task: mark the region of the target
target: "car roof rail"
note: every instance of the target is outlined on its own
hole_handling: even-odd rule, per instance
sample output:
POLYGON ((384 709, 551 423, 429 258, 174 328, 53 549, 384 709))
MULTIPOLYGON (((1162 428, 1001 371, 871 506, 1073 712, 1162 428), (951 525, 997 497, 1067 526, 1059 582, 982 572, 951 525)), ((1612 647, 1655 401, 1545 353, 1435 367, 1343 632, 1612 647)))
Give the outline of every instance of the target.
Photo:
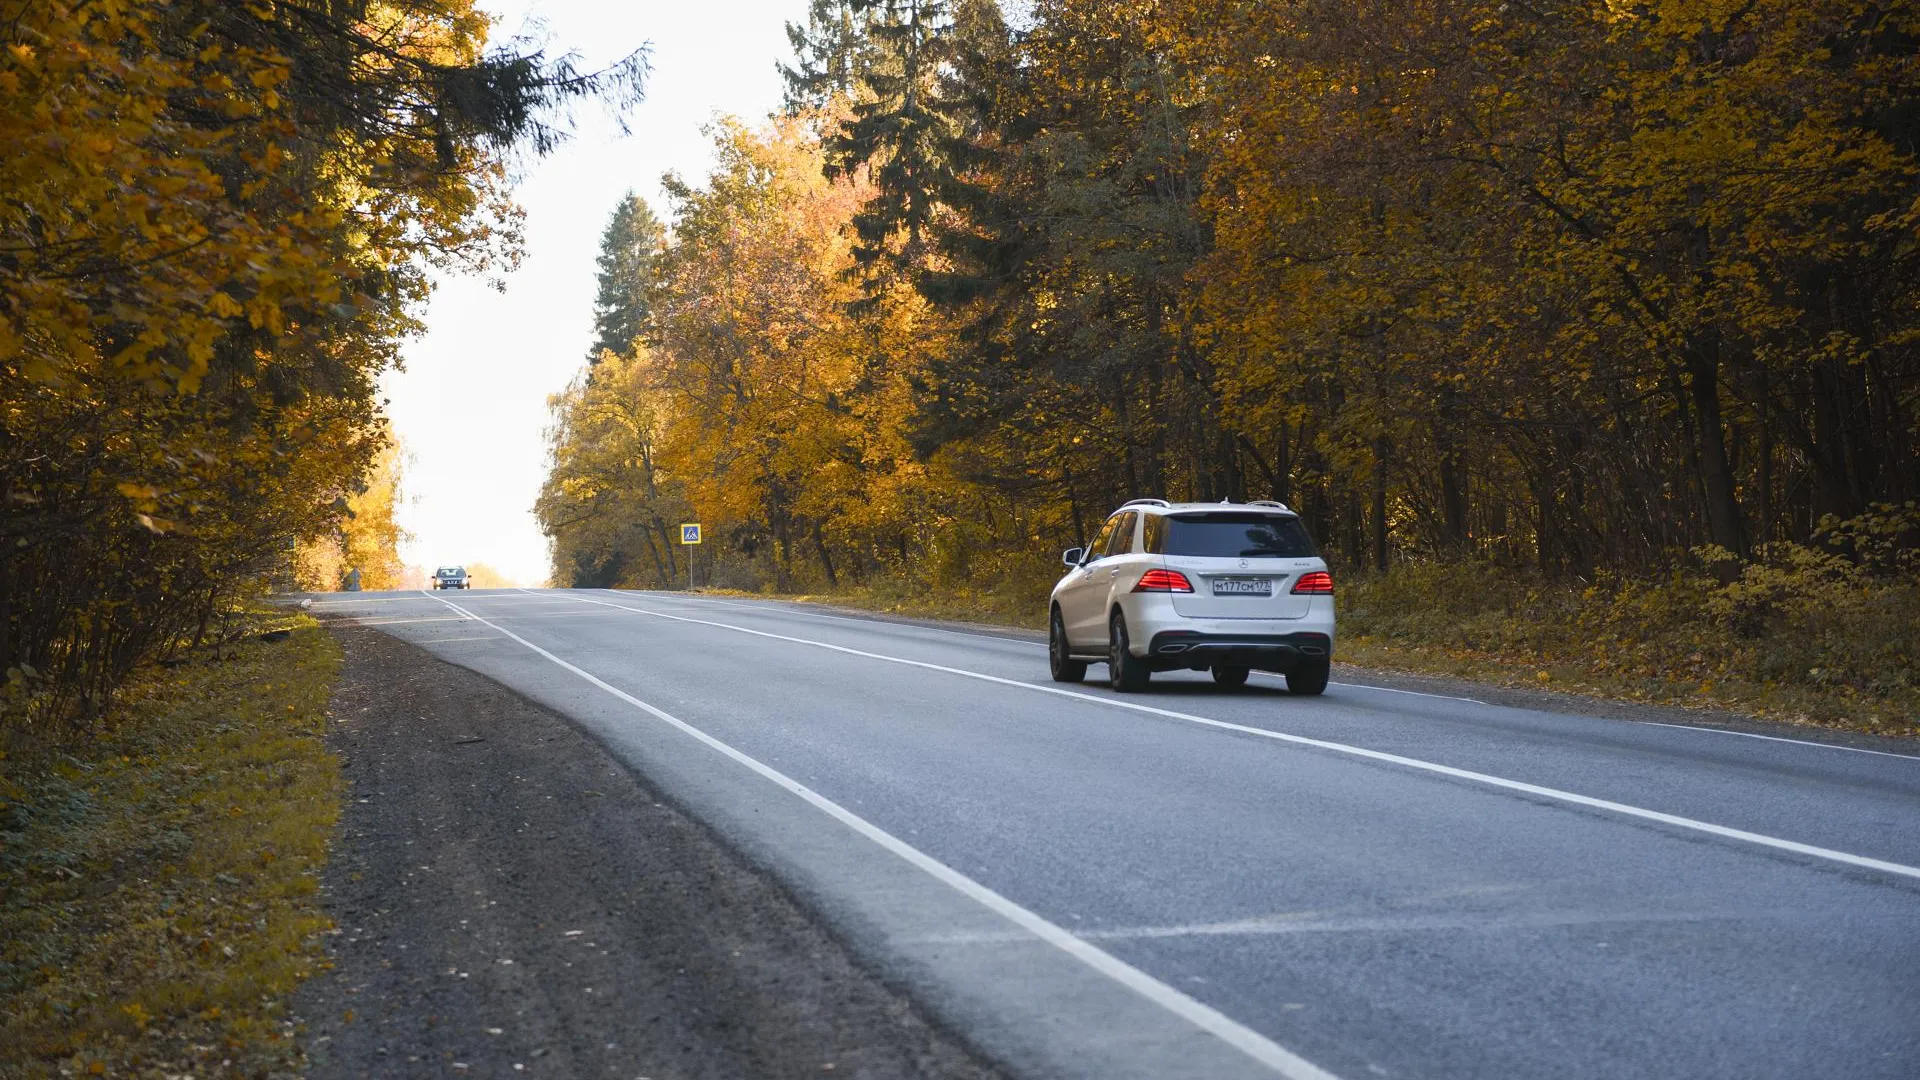
POLYGON ((1171 505, 1166 499, 1152 498, 1136 498, 1128 501, 1122 504, 1122 508, 1130 506, 1141 505, 1150 505, 1164 507, 1168 507, 1171 505))
POLYGON ((1279 501, 1267 499, 1250 500, 1246 505, 1253 506, 1263 506, 1276 508, 1291 513, 1291 508, 1284 503, 1279 501))

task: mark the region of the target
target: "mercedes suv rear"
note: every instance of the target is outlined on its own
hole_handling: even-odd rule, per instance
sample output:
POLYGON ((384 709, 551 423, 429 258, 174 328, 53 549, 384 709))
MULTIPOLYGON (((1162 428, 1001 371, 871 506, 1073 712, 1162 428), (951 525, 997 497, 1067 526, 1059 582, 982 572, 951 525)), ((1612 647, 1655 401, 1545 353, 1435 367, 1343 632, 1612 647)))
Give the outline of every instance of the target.
POLYGON ((1050 670, 1055 681, 1080 682, 1090 662, 1106 662, 1112 686, 1121 691, 1143 690, 1154 671, 1207 670, 1220 685, 1239 686, 1255 668, 1284 675, 1293 694, 1322 694, 1329 678, 1335 624, 1332 577, 1297 515, 1279 502, 1177 503, 1142 498, 1128 503, 1110 516, 1092 543, 1063 553, 1069 570, 1053 589, 1049 622, 1050 670))

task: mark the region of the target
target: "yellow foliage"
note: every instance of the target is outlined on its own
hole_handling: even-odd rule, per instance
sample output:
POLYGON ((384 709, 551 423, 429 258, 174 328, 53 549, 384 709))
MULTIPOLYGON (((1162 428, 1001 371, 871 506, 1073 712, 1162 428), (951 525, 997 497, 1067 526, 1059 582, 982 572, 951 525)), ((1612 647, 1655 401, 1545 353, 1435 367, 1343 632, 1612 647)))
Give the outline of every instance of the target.
POLYGON ((11 690, 0 699, 5 718, 97 712, 116 681, 145 654, 202 638, 210 618, 239 595, 294 574, 331 589, 347 564, 372 588, 400 580, 393 511, 395 472, 375 389, 426 290, 428 264, 466 269, 513 256, 516 214, 507 202, 501 143, 538 124, 541 89, 488 116, 489 90, 448 91, 481 56, 487 22, 468 0, 395 0, 367 5, 234 4, 219 0, 38 0, 10 5, 0 23, 0 341, 0 543, 0 670, 11 690))
POLYGON ((409 570, 401 561, 397 546, 409 538, 396 519, 397 508, 402 496, 402 452, 397 442, 389 442, 375 461, 360 489, 345 498, 345 515, 333 533, 301 541, 294 554, 296 587, 308 591, 332 591, 342 588, 349 570, 359 569, 362 590, 388 590, 408 587, 409 570))

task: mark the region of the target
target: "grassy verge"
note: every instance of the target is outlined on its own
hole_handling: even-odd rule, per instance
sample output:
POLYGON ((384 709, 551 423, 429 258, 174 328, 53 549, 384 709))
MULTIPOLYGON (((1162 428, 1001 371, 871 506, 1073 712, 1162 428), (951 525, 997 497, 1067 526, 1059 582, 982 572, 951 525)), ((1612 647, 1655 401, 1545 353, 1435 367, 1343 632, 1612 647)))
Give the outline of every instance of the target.
MULTIPOLYGON (((1471 561, 1407 563, 1384 575, 1340 575, 1340 636, 1336 658, 1355 666, 1692 708, 1733 711, 1785 722, 1892 735, 1920 735, 1920 584, 1911 573, 1877 576, 1802 548, 1750 566, 1739 580, 1725 584, 1702 573, 1677 573, 1655 580, 1608 579, 1572 584, 1471 561)), ((829 593, 785 597, 890 613, 1042 629, 1047 587, 1011 582, 998 589, 927 588, 901 580, 829 593)))
POLYGON ((1603 576, 1589 584, 1555 581, 1471 562, 1406 564, 1387 574, 1352 579, 1344 590, 1339 657, 1359 665, 1686 707, 1735 711, 1779 721, 1888 735, 1920 735, 1920 583, 1910 574, 1876 576, 1800 547, 1773 562, 1750 564, 1741 577, 1725 584, 1701 572, 1678 571, 1658 580, 1603 576))
POLYGON ((303 616, 284 639, 240 644, 221 659, 206 657, 136 675, 98 733, 79 742, 30 745, 16 733, 0 762, 0 1076, 271 1076, 297 1073, 300 1060, 285 1009, 290 991, 322 962, 316 936, 330 925, 317 906, 318 875, 339 810, 341 783, 336 761, 321 744, 326 708, 341 661, 339 647, 319 626, 303 616))

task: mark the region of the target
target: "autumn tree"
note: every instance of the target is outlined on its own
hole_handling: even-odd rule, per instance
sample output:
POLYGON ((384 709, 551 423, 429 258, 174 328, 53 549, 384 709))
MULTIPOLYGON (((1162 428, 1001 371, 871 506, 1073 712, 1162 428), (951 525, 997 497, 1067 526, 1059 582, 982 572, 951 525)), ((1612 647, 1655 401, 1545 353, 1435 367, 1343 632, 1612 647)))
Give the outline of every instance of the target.
POLYGON ((591 378, 580 377, 548 402, 553 421, 548 430, 549 472, 534 508, 543 530, 553 541, 553 578, 556 584, 575 587, 607 587, 627 582, 670 588, 678 579, 680 567, 669 522, 677 523, 686 515, 679 485, 661 474, 658 445, 664 421, 659 403, 663 395, 649 385, 649 362, 645 349, 633 354, 604 353, 591 378))
POLYGON ((294 554, 295 584, 305 591, 332 591, 340 588, 350 572, 358 569, 360 588, 368 590, 405 589, 411 573, 401 560, 398 547, 410 537, 399 524, 398 513, 403 501, 403 456, 397 443, 389 442, 376 458, 370 470, 346 498, 342 516, 334 530, 301 540, 294 554))
POLYGON ((793 70, 851 72, 767 131, 727 126, 715 175, 675 190, 676 233, 658 260, 636 392, 656 417, 654 464, 702 519, 723 526, 709 554, 751 561, 781 586, 878 573, 936 575, 984 565, 1042 580, 1042 548, 1078 542, 1120 498, 1279 498, 1297 507, 1343 572, 1416 558, 1479 559, 1587 580, 1703 562, 1728 577, 1773 541, 1851 536, 1841 521, 1920 497, 1914 244, 1920 175, 1912 51, 1920 16, 1894 0, 1506 4, 1483 0, 1317 2, 1040 0, 1016 34, 989 0, 817 4, 793 70))
POLYGON ((592 96, 634 99, 645 57, 596 74, 528 45, 484 52, 486 21, 466 0, 400 0, 378 4, 293 0, 283 2, 3 0, 0 9, 0 283, 0 659, 8 717, 91 712, 138 659, 201 634, 211 610, 282 572, 296 543, 333 532, 387 443, 375 389, 427 288, 427 267, 473 268, 512 260, 518 235, 504 165, 518 146, 542 153, 564 135, 564 105, 592 96))

